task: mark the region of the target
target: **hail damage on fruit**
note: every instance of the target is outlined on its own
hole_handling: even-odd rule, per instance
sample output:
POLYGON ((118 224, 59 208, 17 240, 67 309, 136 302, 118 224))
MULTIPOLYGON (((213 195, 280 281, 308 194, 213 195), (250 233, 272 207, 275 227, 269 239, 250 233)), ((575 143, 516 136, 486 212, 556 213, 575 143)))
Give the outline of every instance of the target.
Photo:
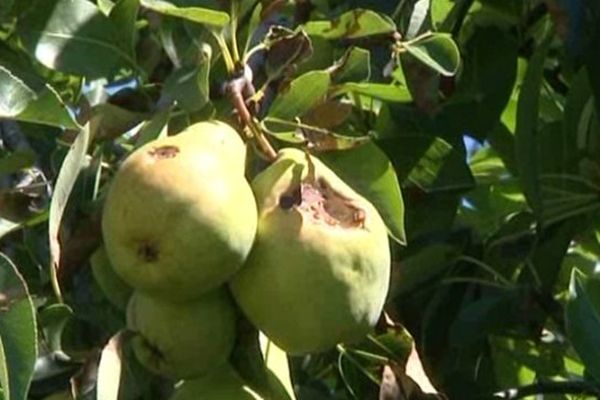
POLYGON ((347 229, 354 228, 364 228, 365 216, 365 210, 356 205, 352 200, 338 192, 327 181, 323 176, 316 177, 314 164, 309 153, 305 151, 308 172, 306 177, 298 184, 293 186, 279 197, 279 207, 285 210, 295 209, 305 217, 310 219, 313 223, 324 223, 330 226, 336 226, 347 229))
POLYGON ((150 149, 147 153, 152 157, 158 159, 165 159, 174 158, 181 151, 177 146, 167 145, 166 146, 162 146, 150 149))

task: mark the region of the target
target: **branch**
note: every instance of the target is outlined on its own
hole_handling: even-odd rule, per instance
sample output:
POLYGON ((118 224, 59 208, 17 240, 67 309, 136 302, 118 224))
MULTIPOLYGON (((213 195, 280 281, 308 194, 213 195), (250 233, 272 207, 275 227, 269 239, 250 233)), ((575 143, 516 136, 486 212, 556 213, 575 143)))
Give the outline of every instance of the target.
POLYGON ((547 382, 540 382, 517 388, 513 388, 501 391, 494 394, 494 398, 507 399, 519 399, 538 394, 567 394, 590 395, 600 396, 600 386, 588 381, 549 381, 547 382))

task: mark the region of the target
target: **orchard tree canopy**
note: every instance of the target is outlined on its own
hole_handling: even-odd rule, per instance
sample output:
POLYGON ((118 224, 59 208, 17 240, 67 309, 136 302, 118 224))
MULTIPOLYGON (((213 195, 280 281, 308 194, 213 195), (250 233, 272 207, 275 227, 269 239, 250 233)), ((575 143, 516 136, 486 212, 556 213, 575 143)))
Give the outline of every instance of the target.
MULTIPOLYGON (((600 2, 593 0, 0 0, 0 400, 47 399, 271 399, 275 400, 380 399, 591 399, 600 397, 600 2), (359 341, 338 344, 311 354, 286 354, 237 310, 234 345, 215 330, 224 313, 206 308, 188 332, 176 332, 178 305, 155 327, 176 341, 187 334, 186 346, 208 348, 207 342, 233 347, 227 367, 202 365, 213 372, 190 385, 148 369, 134 344, 139 337, 134 329, 127 308, 132 289, 115 274, 105 251, 101 224, 104 204, 117 171, 129 154, 148 143, 177 135, 192 124, 217 119, 233 127, 245 144, 246 156, 226 160, 246 167, 239 175, 250 182, 278 157, 278 150, 292 146, 306 152, 309 174, 322 163, 375 207, 388 230, 391 272, 384 310, 371 332, 359 341)), ((303 247, 275 234, 277 265, 302 267, 303 247)), ((291 312, 318 297, 333 322, 345 315, 318 292, 294 300, 291 312)), ((194 184, 188 170, 180 170, 177 181, 179 190, 194 184)), ((164 237, 182 237, 182 222, 164 228, 164 237)), ((313 332, 321 338, 336 334, 336 324, 313 332)), ((361 225, 366 217, 362 211, 348 217, 361 225)), ((368 249, 352 259, 382 256, 368 249)), ((162 223, 150 215, 145 224, 162 223)), ((299 288, 308 277, 297 274, 299 288)), ((273 310, 283 301, 272 297, 273 310)), ((215 173, 216 182, 229 174, 215 173)))

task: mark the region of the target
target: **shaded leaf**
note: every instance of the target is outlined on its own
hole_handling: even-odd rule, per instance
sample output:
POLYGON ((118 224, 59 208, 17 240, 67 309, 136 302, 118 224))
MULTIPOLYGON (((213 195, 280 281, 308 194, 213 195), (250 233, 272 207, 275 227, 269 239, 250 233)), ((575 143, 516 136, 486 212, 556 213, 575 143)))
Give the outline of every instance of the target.
POLYGON ((537 142, 538 128, 539 95, 543 79, 544 62, 551 43, 552 35, 546 34, 545 40, 536 51, 530 61, 520 93, 518 102, 515 147, 516 159, 519 171, 519 179, 528 202, 538 220, 542 223, 542 200, 539 182, 539 158, 537 142))
POLYGON ((198 59, 195 65, 183 67, 174 71, 166 80, 164 84, 164 91, 177 101, 178 105, 188 112, 191 113, 201 109, 209 102, 209 79, 212 51, 209 45, 204 45, 199 53, 198 59))
POLYGON ((96 140, 110 140, 122 135, 133 128, 143 120, 145 116, 144 114, 127 110, 109 103, 102 103, 93 107, 91 111, 91 116, 89 121, 90 137, 96 140))
POLYGON ((337 84, 348 82, 360 82, 369 80, 371 75, 371 63, 369 50, 357 47, 351 47, 334 65, 330 71, 331 73, 332 81, 337 84))
POLYGON ((587 372, 598 381, 600 381, 600 338, 597 333, 600 332, 600 280, 596 277, 585 277, 578 269, 574 268, 572 272, 569 290, 569 298, 565 310, 566 325, 569 336, 573 346, 584 363, 587 372))
POLYGON ((404 229, 404 205, 399 183, 393 167, 386 154, 373 143, 366 143, 356 148, 344 151, 323 153, 320 157, 334 172, 373 204, 381 215, 387 226, 390 234, 398 243, 406 244, 406 235, 404 229))
POLYGON ((26 400, 31 381, 37 356, 37 330, 34 305, 28 291, 26 283, 14 264, 4 254, 0 253, 0 385, 3 390, 4 400, 26 400))
POLYGON ((28 52, 46 67, 64 72, 86 76, 91 78, 109 76, 120 67, 137 68, 133 56, 123 49, 123 44, 112 22, 91 2, 84 0, 38 0, 25 17, 19 20, 17 30, 28 52))
POLYGON ((63 332, 67 324, 74 316, 73 311, 70 307, 64 304, 53 304, 44 308, 39 312, 39 316, 38 318, 41 330, 49 348, 53 352, 58 352, 62 351, 62 340, 63 332))
POLYGON ((122 39, 122 46, 126 54, 135 55, 136 25, 135 25, 140 4, 139 0, 119 0, 111 9, 108 15, 110 20, 112 21, 118 32, 118 36, 122 39))
POLYGON ((438 276, 449 268, 454 262, 455 258, 458 254, 458 250, 454 247, 447 244, 435 244, 426 247, 413 254, 408 254, 404 255, 401 261, 394 265, 390 287, 390 291, 389 298, 393 299, 398 296, 409 294, 428 281, 438 276))
POLYGON ((463 190, 472 188, 475 183, 464 156, 459 148, 438 137, 414 136, 406 136, 400 138, 379 140, 378 143, 393 163, 402 183, 406 180, 425 191, 436 191, 463 190))
POLYGON ((7 174, 10 174, 29 167, 32 166, 36 159, 36 155, 33 151, 29 150, 25 150, 21 151, 17 151, 0 158, 0 177, 7 174))
POLYGON ((299 30, 293 31, 287 28, 279 26, 271 26, 260 46, 264 47, 266 52, 264 68, 270 81, 290 73, 293 66, 300 63, 310 57, 313 52, 311 41, 303 30, 299 30))
POLYGON ((146 143, 163 136, 167 136, 167 127, 168 123, 171 113, 171 109, 167 109, 160 112, 155 113, 153 117, 149 120, 143 123, 138 133, 138 137, 135 144, 135 148, 139 148, 146 143))

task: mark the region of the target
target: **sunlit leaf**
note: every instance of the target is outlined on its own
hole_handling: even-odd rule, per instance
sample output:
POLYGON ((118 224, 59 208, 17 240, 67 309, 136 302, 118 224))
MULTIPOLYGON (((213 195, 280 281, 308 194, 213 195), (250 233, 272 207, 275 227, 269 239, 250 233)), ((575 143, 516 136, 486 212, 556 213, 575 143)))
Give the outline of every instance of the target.
POLYGON ((337 39, 344 38, 348 39, 395 32, 396 28, 395 24, 389 17, 370 10, 359 9, 355 9, 345 13, 330 21, 311 21, 304 25, 304 28, 309 35, 321 36, 328 39, 337 39))
POLYGON ((142 0, 141 4, 145 7, 166 15, 181 18, 186 20, 219 28, 223 27, 229 23, 229 17, 227 13, 206 8, 198 7, 178 7, 175 5, 166 1, 156 0, 142 0))

